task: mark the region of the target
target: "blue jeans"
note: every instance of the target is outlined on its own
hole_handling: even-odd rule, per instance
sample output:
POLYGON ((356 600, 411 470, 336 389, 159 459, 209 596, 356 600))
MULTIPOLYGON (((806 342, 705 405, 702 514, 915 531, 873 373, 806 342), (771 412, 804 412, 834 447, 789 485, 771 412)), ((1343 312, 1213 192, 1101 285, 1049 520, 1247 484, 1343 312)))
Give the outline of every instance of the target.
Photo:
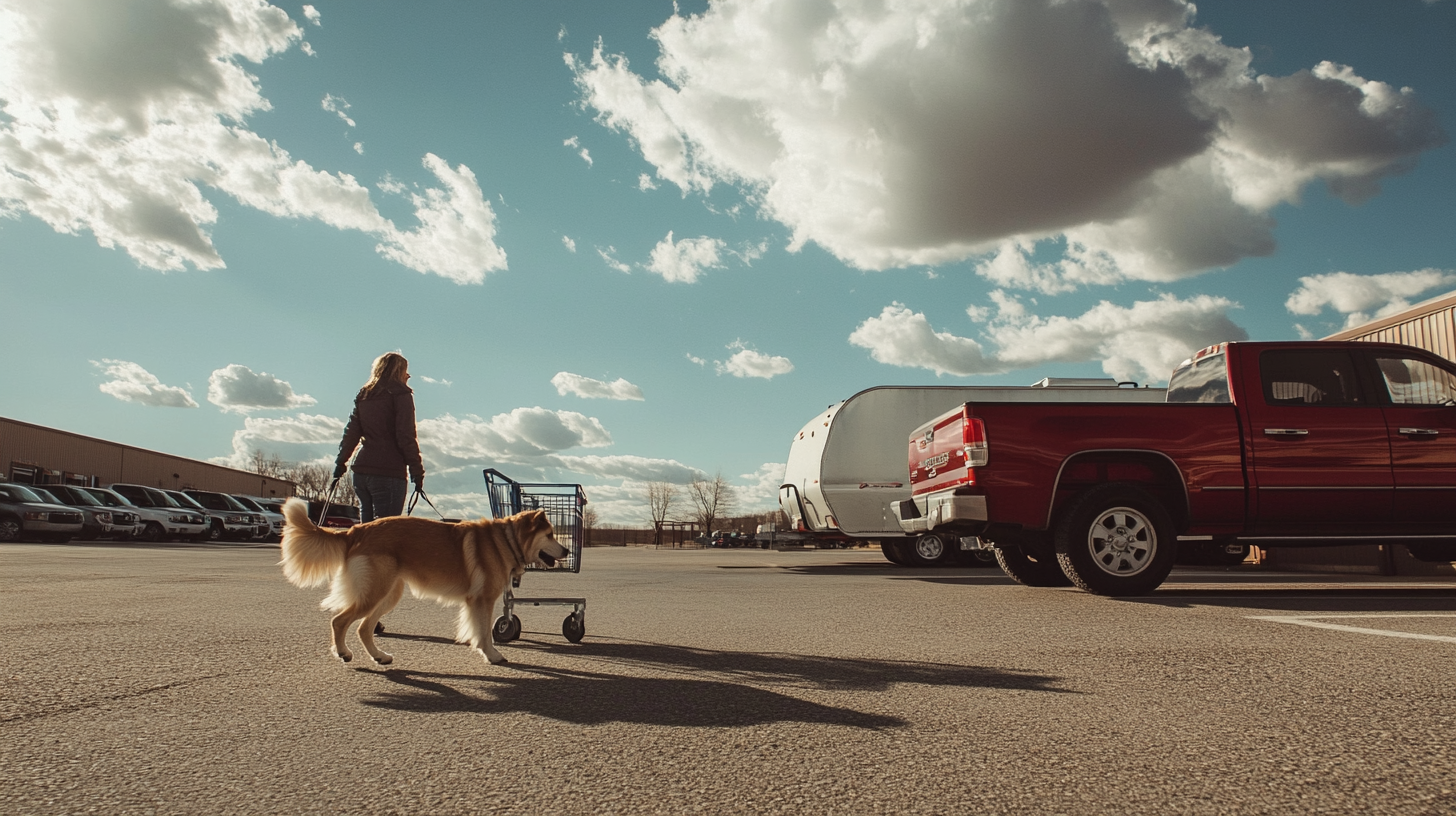
POLYGON ((360 502, 361 522, 368 522, 382 517, 402 515, 407 493, 407 480, 402 478, 365 474, 354 472, 353 479, 355 492, 360 502))

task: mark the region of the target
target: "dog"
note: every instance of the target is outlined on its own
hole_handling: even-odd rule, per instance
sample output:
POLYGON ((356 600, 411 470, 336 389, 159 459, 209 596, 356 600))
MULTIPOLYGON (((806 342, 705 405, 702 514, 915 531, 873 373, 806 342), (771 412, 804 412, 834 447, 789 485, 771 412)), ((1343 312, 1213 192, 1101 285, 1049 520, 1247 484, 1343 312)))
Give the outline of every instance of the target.
POLYGON ((331 592, 320 605, 335 613, 332 619, 332 653, 346 663, 354 657, 346 645, 346 628, 360 620, 355 633, 376 664, 391 664, 393 656, 378 649, 373 638, 375 624, 398 603, 407 584, 415 597, 428 597, 447 605, 460 605, 456 639, 484 656, 490 665, 509 662, 493 645, 491 634, 493 611, 511 579, 520 577, 529 565, 549 566, 569 553, 557 540, 544 510, 530 510, 502 519, 449 523, 405 516, 388 517, 342 530, 323 529, 309 520, 307 503, 292 497, 282 506, 286 522, 281 542, 283 574, 290 583, 303 589, 331 583, 331 592))

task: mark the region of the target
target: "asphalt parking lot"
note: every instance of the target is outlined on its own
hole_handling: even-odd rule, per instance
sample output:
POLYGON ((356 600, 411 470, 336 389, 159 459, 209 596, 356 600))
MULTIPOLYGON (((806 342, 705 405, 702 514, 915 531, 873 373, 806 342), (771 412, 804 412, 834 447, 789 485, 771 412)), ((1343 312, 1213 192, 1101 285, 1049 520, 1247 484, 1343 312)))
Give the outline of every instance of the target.
POLYGON ((0 812, 9 814, 454 813, 1352 813, 1447 814, 1456 812, 1456 581, 1447 578, 1397 579, 1180 569, 1157 594, 1132 601, 1018 587, 994 569, 912 570, 890 566, 876 551, 817 551, 590 549, 580 575, 528 575, 522 595, 580 595, 588 599, 586 639, 573 646, 559 632, 566 609, 525 607, 523 639, 501 648, 513 662, 495 668, 453 642, 453 611, 409 596, 386 620, 392 667, 329 658, 322 590, 295 590, 278 573, 276 547, 231 545, 0 545, 0 620, 9 653, 0 698, 0 812))

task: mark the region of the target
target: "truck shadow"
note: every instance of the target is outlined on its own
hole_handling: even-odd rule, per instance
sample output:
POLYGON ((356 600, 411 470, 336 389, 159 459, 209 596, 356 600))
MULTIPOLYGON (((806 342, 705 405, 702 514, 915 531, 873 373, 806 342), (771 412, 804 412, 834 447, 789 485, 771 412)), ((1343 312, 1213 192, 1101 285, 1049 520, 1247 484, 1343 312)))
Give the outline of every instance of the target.
POLYGON ((396 669, 359 668, 393 685, 360 700, 365 706, 423 713, 525 713, 582 725, 617 722, 688 727, 738 727, 777 722, 825 724, 873 730, 903 727, 910 723, 901 717, 834 706, 795 696, 792 689, 812 695, 838 691, 887 691, 900 684, 1076 693, 1054 686, 1060 678, 997 669, 904 661, 860 660, 798 655, 728 652, 632 641, 589 642, 574 647, 520 640, 506 655, 526 650, 570 654, 597 665, 589 669, 508 665, 491 669, 492 674, 447 674, 396 669))

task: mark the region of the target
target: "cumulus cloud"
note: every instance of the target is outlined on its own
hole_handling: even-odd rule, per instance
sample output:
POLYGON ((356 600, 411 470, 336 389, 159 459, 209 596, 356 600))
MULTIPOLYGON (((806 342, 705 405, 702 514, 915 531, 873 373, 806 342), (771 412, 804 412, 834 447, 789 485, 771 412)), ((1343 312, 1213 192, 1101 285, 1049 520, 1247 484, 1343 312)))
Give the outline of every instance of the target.
POLYGON ((768 355, 747 347, 742 341, 736 341, 727 348, 739 350, 726 361, 715 361, 715 368, 719 374, 728 373, 740 378, 757 378, 770 379, 775 376, 792 372, 794 367, 791 361, 785 357, 768 355))
POLYGON ((576 244, 574 240, 568 236, 562 235, 562 242, 567 251, 573 254, 576 252, 576 244))
MULTIPOLYGON (((966 376, 999 373, 1051 363, 1101 362, 1104 372, 1119 380, 1162 381, 1189 352, 1215 343, 1247 339, 1247 333, 1226 315, 1238 305, 1224 298, 1202 295, 1182 301, 1171 295, 1123 307, 1104 301, 1078 317, 1031 315, 1019 300, 1000 291, 992 294, 996 309, 983 332, 993 351, 976 340, 934 330, 925 315, 898 303, 885 307, 879 316, 865 320, 849 337, 851 343, 869 350, 873 359, 890 365, 924 368, 942 375, 966 376)), ((984 316, 979 308, 973 308, 972 319, 984 316)))
POLYGON ((63 234, 91 232, 102 246, 122 248, 142 266, 161 270, 208 269, 225 266, 207 231, 219 213, 202 193, 205 186, 230 195, 242 204, 279 217, 314 219, 335 228, 361 231, 378 239, 381 254, 420 271, 441 274, 459 282, 476 282, 505 264, 505 254, 494 243, 494 217, 467 167, 454 170, 428 154, 424 163, 446 186, 415 197, 419 229, 403 230, 377 212, 367 190, 348 174, 320 171, 245 128, 250 115, 270 108, 255 77, 239 63, 264 61, 300 42, 301 30, 282 10, 258 0, 202 0, 178 4, 163 0, 57 0, 0 7, 0 215, 30 214, 63 234))
POLYGON ((665 481, 677 484, 687 484, 695 478, 702 478, 705 474, 700 470, 670 459, 656 459, 630 455, 598 456, 576 456, 562 455, 554 457, 554 461, 560 466, 573 472, 603 478, 611 478, 637 482, 665 481))
POLYGON ((316 26, 321 26, 321 14, 312 4, 306 4, 302 6, 303 16, 311 23, 316 26))
POLYGON ((160 380, 137 363, 111 359, 104 359, 100 361, 91 361, 108 379, 98 387, 101 391, 123 401, 156 407, 170 407, 193 408, 199 407, 186 388, 163 385, 160 380))
POLYGON ((417 425, 421 446, 446 461, 482 460, 500 463, 524 463, 540 465, 543 456, 578 447, 604 447, 612 444, 612 437, 597 419, 569 411, 553 411, 540 407, 521 408, 486 419, 471 416, 456 418, 450 415, 420 421, 417 425))
POLYGON ((208 401, 227 411, 246 414, 256 410, 293 409, 312 405, 317 402, 313 397, 295 393, 289 383, 264 372, 254 372, 245 365, 232 364, 212 372, 209 378, 208 401))
POLYGON ((640 401, 645 400, 642 390, 637 386, 621 378, 610 383, 563 371, 553 376, 551 381, 561 396, 570 394, 587 399, 631 400, 640 401))
POLYGON ((1345 315, 1345 327, 1351 327, 1404 310, 1411 305, 1411 299, 1437 288, 1456 284, 1456 272, 1429 268, 1415 271, 1364 275, 1340 272, 1300 277, 1300 287, 1286 299, 1286 308, 1294 314, 1317 315, 1330 308, 1345 315))
POLYGON ((1326 62, 1288 76, 1256 75, 1248 52, 1193 24, 1194 6, 1184 0, 943 0, 805 5, 794 0, 717 0, 700 14, 675 13, 652 33, 659 47, 656 78, 647 78, 599 42, 589 59, 566 55, 584 103, 606 127, 625 134, 660 178, 689 194, 727 183, 743 190, 764 215, 792 229, 791 250, 813 241, 854 267, 868 269, 947 263, 996 252, 1003 260, 980 268, 999 285, 1049 290, 1129 279, 1168 281, 1273 251, 1271 209, 1319 180, 1350 201, 1372 194, 1384 177, 1407 170, 1419 154, 1446 140, 1433 114, 1406 89, 1363 78, 1351 68, 1326 62), (1013 248, 1048 240, 1062 242, 1066 264, 1014 264, 1013 248))
POLYGON ((687 238, 673 242, 673 232, 669 231, 664 239, 656 245, 652 251, 646 268, 670 282, 695 283, 702 270, 721 266, 720 253, 726 245, 722 240, 707 237, 687 238))
POLYGON ((283 460, 293 462, 332 462, 347 423, 342 419, 321 415, 299 414, 291 417, 269 418, 248 417, 244 419, 244 427, 233 434, 231 454, 210 460, 216 463, 238 468, 247 467, 255 451, 280 456, 283 460))

